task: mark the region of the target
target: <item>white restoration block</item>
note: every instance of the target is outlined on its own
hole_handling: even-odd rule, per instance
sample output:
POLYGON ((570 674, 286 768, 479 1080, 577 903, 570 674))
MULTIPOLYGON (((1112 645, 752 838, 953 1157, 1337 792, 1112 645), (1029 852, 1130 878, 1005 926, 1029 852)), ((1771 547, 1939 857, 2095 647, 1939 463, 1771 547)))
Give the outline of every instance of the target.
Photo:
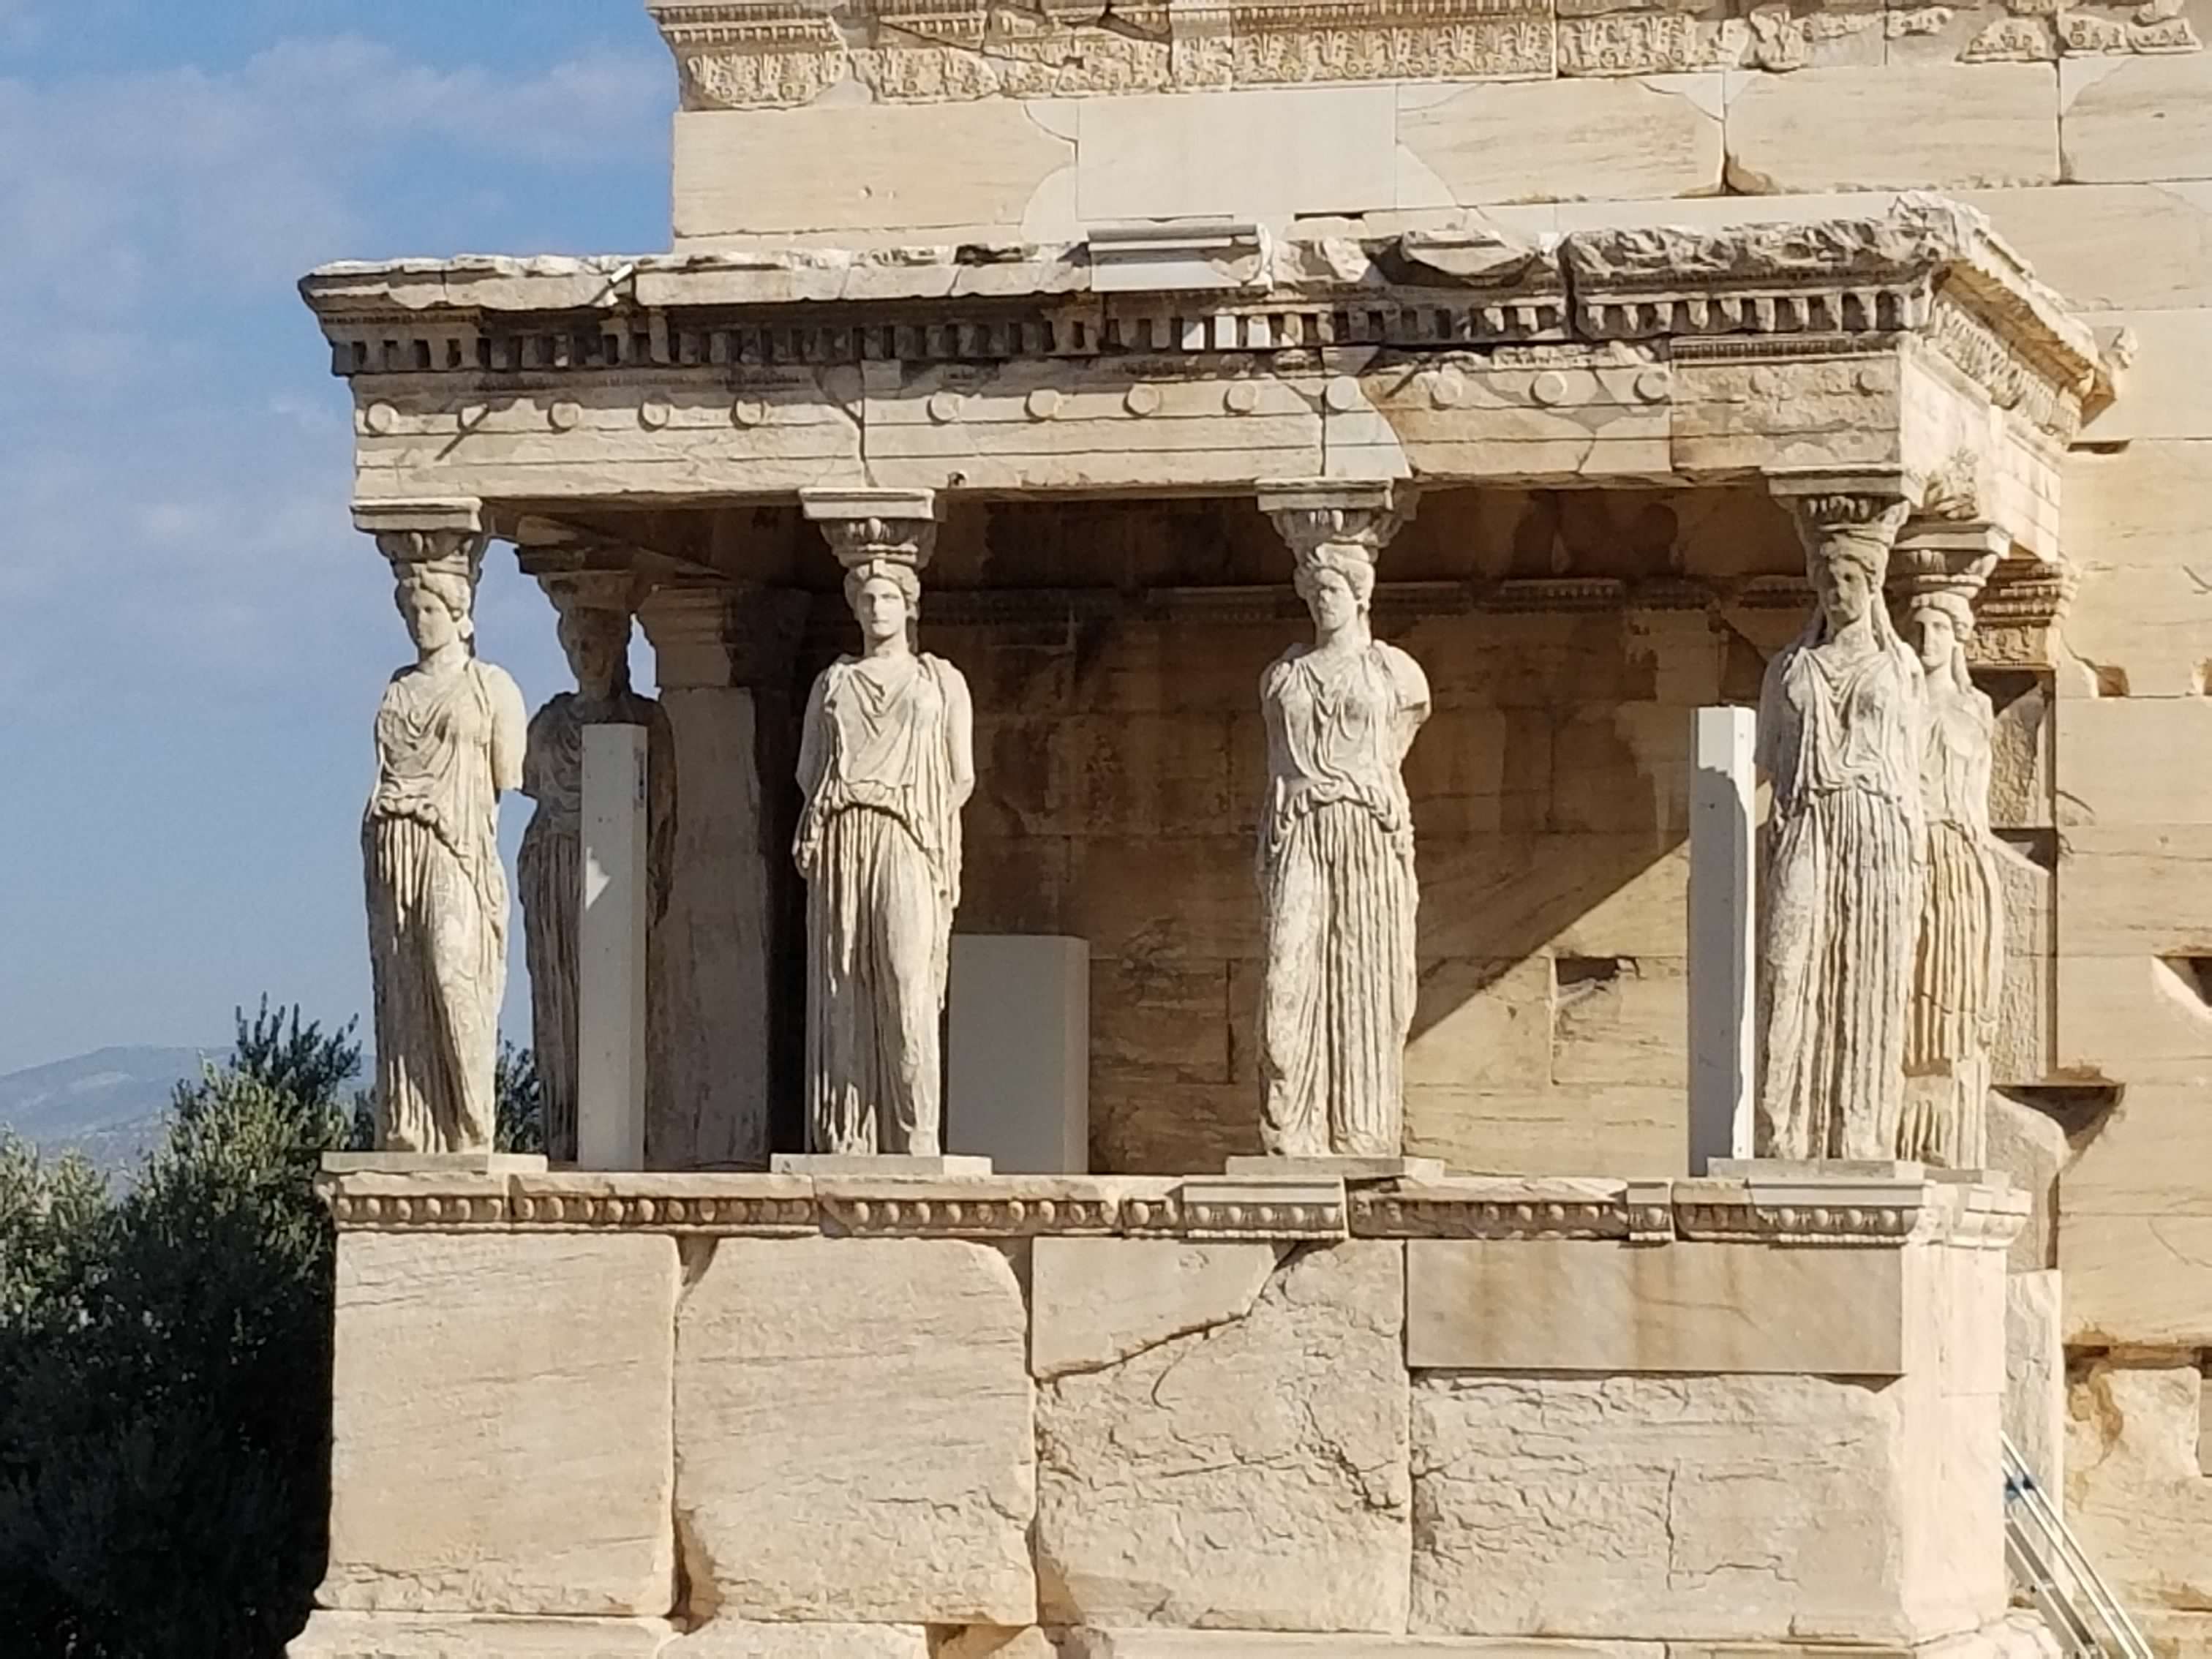
POLYGON ((950 1031, 945 1144, 947 1152, 987 1156, 1001 1174, 1080 1174, 1088 1172, 1089 946, 1086 940, 1065 937, 956 934, 951 942, 950 1031))
POLYGON ((1711 1160, 1751 1157, 1755 1060, 1754 1004, 1755 714, 1748 708, 1723 706, 1699 708, 1695 714, 1694 766, 1691 786, 1688 969, 1688 1036, 1691 1060, 1689 1170, 1702 1176, 1711 1160))
POLYGON ((644 1168, 645 1136, 647 858, 647 735, 643 726, 591 724, 583 732, 581 897, 578 944, 579 987, 578 1164, 587 1170, 636 1171, 644 1168))

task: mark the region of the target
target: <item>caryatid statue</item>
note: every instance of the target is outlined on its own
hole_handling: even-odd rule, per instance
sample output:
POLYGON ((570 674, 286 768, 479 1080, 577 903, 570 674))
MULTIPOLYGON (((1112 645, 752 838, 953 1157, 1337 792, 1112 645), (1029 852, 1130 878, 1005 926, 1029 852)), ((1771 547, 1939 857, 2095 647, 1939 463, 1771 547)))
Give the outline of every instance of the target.
POLYGON ((397 604, 417 651, 417 661, 392 676, 374 728, 378 775, 362 829, 374 988, 376 1139, 379 1150, 427 1153, 482 1152, 493 1147, 498 1020, 505 984, 508 890, 497 841, 498 796, 520 785, 525 744, 525 705, 512 678, 475 655, 472 605, 485 544, 480 533, 440 530, 382 532, 377 540, 395 571, 397 604))
POLYGON ((1266 940, 1261 1049, 1264 1146, 1273 1155, 1395 1158, 1402 1153, 1403 1053, 1415 1009, 1417 891, 1412 813, 1401 766, 1431 705, 1423 671, 1406 651, 1372 638, 1370 620, 1376 552, 1401 521, 1384 485, 1262 485, 1261 501, 1296 555, 1295 583, 1314 620, 1315 641, 1288 648, 1263 674, 1260 693, 1268 744, 1268 778, 1256 849, 1266 940))
POLYGON ((961 811, 974 787, 973 716, 967 682, 951 664, 914 647, 921 571, 934 548, 933 503, 927 493, 854 491, 804 497, 845 568, 844 594, 861 631, 861 651, 839 659, 815 681, 804 716, 798 775, 804 801, 793 852, 807 886, 808 988, 805 1047, 808 1149, 815 1153, 933 1156, 941 1152, 941 1017, 946 996, 951 929, 961 886, 961 811))
POLYGON ((1924 697, 1921 665, 1893 628, 1882 596, 1891 547, 1909 508, 1899 492, 1871 489, 1803 496, 1793 501, 1817 605, 1806 629, 1768 664, 1758 715, 1758 763, 1772 785, 1772 807, 1764 838, 1758 960, 1759 1054, 1754 1150, 1766 1158, 1888 1160, 1897 1157, 1907 1018, 1926 859, 1921 780, 1924 697))
POLYGON ((1895 592, 1925 675, 1927 718, 1920 772, 1927 825, 1927 868, 1921 904, 1905 1053, 1905 1098, 1897 1156, 1948 1168, 1979 1169, 1987 1162, 1986 1103, 2004 974, 2004 902, 1998 849, 1989 817, 1995 719, 1992 702, 1970 678, 1965 649, 1973 627, 1973 603, 1996 561, 1994 551, 1969 556, 1918 547, 1902 554, 1895 592))
POLYGON ((577 687, 553 696, 529 721, 520 787, 536 805, 520 843, 517 871, 532 999, 533 1053, 543 1090, 547 1152, 553 1160, 574 1162, 578 1152, 579 1005, 579 921, 581 904, 583 729, 591 724, 644 726, 648 733, 648 918, 656 920, 665 908, 673 771, 665 720, 658 702, 630 689, 631 577, 625 572, 579 570, 544 573, 538 580, 556 609, 558 636, 577 687))

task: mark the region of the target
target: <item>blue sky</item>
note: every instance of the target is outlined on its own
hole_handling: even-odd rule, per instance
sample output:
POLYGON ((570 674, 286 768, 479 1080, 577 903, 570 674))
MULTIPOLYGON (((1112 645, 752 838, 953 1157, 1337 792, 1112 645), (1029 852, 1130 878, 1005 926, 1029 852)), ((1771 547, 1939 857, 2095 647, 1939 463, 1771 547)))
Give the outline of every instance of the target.
MULTIPOLYGON (((639 0, 0 0, 0 279, 9 296, 0 370, 0 1073, 115 1042, 198 1044, 227 1037, 231 1007, 267 992, 330 1021, 367 1012, 357 829, 369 778, 369 725, 384 678, 408 654, 381 560, 347 520, 349 404, 294 283, 325 259, 488 252, 632 252, 667 246, 667 146, 674 73, 639 0)), ((547 605, 500 551, 478 605, 482 650, 514 672, 533 705, 566 684, 547 605)), ((526 1027, 518 939, 507 1024, 526 1027)), ((509 801, 503 823, 511 854, 527 803, 509 801)))

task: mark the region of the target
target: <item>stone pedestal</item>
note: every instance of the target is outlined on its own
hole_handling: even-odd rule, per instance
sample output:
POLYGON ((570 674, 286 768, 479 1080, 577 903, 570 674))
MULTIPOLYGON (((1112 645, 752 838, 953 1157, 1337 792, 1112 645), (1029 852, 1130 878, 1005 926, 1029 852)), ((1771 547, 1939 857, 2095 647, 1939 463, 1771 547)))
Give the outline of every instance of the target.
POLYGON ((811 1177, 851 1177, 883 1180, 938 1181, 979 1179, 992 1176, 994 1169, 990 1158, 952 1155, 866 1154, 776 1154, 771 1161, 775 1173, 811 1177))
POLYGON ((1446 1169, 1442 1159, 1419 1158, 1311 1157, 1308 1158, 1259 1155, 1231 1157, 1224 1162, 1224 1176, 1241 1180, 1338 1180, 1351 1183, 1401 1180, 1431 1182, 1442 1179, 1446 1169))
POLYGON ((1716 706, 1695 711, 1690 805, 1689 949, 1690 1171, 1703 1175, 1714 1159, 1748 1158, 1753 1149, 1756 1051, 1754 998, 1756 839, 1753 828, 1755 714, 1748 708, 1716 706))
POLYGON ((368 1152, 325 1152, 321 1165, 325 1176, 435 1176, 471 1175, 486 1176, 538 1173, 548 1169, 548 1159, 542 1155, 486 1152, 452 1153, 368 1152))
POLYGON ((324 1610, 314 1613, 305 1632, 288 1646, 290 1659, 659 1659, 676 1636, 675 1627, 661 1619, 600 1620, 512 1618, 459 1614, 374 1614, 324 1610))
POLYGON ((659 587, 642 604, 639 615, 654 649, 660 700, 669 722, 676 775, 667 909, 652 942, 661 960, 653 982, 665 989, 651 1014, 651 1052, 665 1073, 652 1092, 655 1109, 647 1127, 647 1160, 653 1169, 765 1168, 770 1150, 770 1101, 796 1088, 797 1064, 787 1034, 799 1030, 799 1016, 778 976, 796 943, 791 916, 797 881, 791 866, 793 675, 805 599, 797 592, 722 585, 659 587))
POLYGON ((608 725, 586 727, 583 738, 580 893, 578 914, 576 1157, 580 1167, 596 1170, 639 1170, 644 1168, 647 1125, 648 891, 647 732, 639 726, 608 725))
POLYGON ((1030 1659, 1274 1659, 1310 1654, 1476 1655, 1504 1643, 1566 1659, 1641 1644, 1788 1655, 1851 1646, 1965 1659, 2035 1651, 2007 1629, 1997 1448, 2004 1388, 2004 1252, 2025 1201, 1986 1186, 1846 1176, 1850 1203, 1777 1203, 1749 1180, 1462 1179, 1378 1186, 1166 1177, 859 1178, 556 1173, 325 1177, 340 1232, 331 1569, 300 1656, 655 1654, 660 1659, 1012 1654, 1030 1659))

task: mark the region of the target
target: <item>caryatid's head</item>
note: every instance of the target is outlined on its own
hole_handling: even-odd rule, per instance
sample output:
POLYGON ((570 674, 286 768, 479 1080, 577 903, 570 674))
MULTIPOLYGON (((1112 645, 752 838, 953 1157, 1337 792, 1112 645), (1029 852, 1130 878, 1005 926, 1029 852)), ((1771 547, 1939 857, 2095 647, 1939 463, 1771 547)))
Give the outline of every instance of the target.
POLYGON ((844 592, 866 642, 873 647, 910 639, 912 626, 919 610, 920 586, 918 575, 909 565, 890 560, 872 559, 852 567, 844 580, 844 592))
POLYGON ((1299 563, 1294 575, 1294 587, 1307 605, 1320 635, 1337 635, 1369 612, 1376 581, 1374 562, 1359 550, 1325 544, 1299 563))
POLYGON ((1932 677, 1948 672, 1964 678, 1964 649, 1973 626, 1972 605, 1966 593, 1940 589, 1915 594, 1907 605, 1908 635, 1925 672, 1932 677))
POLYGON ((1808 575, 1831 633, 1865 619, 1880 605, 1887 565, 1886 547, 1876 537, 1843 533, 1829 535, 1808 552, 1808 575))
POLYGON ((451 645, 457 639, 465 641, 473 640, 473 585, 465 573, 422 564, 398 567, 394 599, 418 653, 427 655, 451 645))
POLYGON ((605 700, 626 684, 631 626, 629 611, 618 606, 572 604, 561 608, 557 627, 558 637, 580 694, 590 700, 605 700))

